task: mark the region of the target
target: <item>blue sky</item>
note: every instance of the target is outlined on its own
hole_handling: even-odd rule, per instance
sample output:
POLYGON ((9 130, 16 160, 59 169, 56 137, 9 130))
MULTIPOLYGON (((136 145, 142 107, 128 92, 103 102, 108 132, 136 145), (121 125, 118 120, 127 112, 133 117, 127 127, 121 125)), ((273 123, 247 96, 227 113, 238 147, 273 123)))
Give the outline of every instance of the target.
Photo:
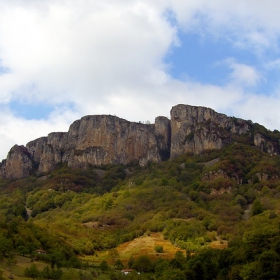
POLYGON ((180 103, 210 107, 219 112, 261 123, 270 129, 280 129, 280 57, 280 2, 276 0, 257 1, 253 0, 185 0, 129 0, 78 1, 44 0, 0 0, 1 9, 0 18, 0 158, 5 158, 10 148, 15 144, 25 145, 29 141, 55 131, 67 131, 70 124, 75 120, 89 114, 113 114, 131 121, 154 121, 155 117, 161 115, 169 117, 171 107, 180 103))
POLYGON ((169 71, 170 74, 173 78, 181 80, 189 79, 204 83, 208 83, 222 86, 222 85, 226 84, 231 71, 226 65, 225 60, 229 58, 233 58, 238 61, 248 64, 257 64, 257 60, 255 56, 247 50, 235 49, 231 43, 225 40, 216 40, 210 36, 201 37, 201 34, 192 32, 188 33, 184 32, 179 32, 180 46, 173 48, 171 53, 166 56, 166 61, 171 67, 169 71))

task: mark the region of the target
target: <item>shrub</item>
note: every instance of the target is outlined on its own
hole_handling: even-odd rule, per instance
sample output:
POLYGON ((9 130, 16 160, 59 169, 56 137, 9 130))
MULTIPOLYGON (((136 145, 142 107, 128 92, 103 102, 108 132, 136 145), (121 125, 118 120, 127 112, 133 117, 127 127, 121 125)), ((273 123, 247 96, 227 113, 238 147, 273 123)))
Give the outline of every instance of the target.
POLYGON ((256 215, 260 214, 264 211, 263 206, 260 200, 256 199, 253 204, 252 214, 255 215, 256 215))
POLYGON ((154 248, 157 253, 163 253, 164 251, 162 246, 160 245, 156 245, 154 248))
POLYGON ((104 260, 100 263, 99 267, 102 272, 109 270, 109 266, 107 262, 104 260))

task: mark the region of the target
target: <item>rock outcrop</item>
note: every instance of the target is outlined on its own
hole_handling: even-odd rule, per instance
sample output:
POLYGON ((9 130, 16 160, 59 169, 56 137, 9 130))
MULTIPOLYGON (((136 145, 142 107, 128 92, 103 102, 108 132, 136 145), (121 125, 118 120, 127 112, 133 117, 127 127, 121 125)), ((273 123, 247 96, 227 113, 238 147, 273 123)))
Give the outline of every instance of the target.
POLYGON ((174 158, 184 153, 188 152, 198 154, 205 150, 220 149, 225 144, 231 142, 231 134, 244 134, 250 131, 248 122, 241 119, 232 118, 222 114, 220 114, 209 108, 203 107, 198 107, 182 105, 177 105, 171 109, 171 158, 174 158))
MULTIPOLYGON (((255 133, 254 136, 254 145, 259 147, 261 150, 262 151, 267 153, 271 155, 276 155, 279 153, 279 149, 277 144, 275 148, 275 146, 272 142, 266 139, 263 135, 259 133, 255 133)), ((279 144, 279 140, 278 138, 278 142, 279 144)))
POLYGON ((23 178, 29 176, 33 168, 33 161, 31 156, 27 149, 23 146, 14 145, 11 149, 8 154, 7 159, 2 161, 0 165, 1 172, 0 173, 2 177, 10 179, 16 179, 23 178))
POLYGON ((256 146, 273 154, 279 154, 279 140, 270 143, 263 134, 253 132, 251 122, 220 114, 209 108, 184 105, 177 105, 172 108, 170 121, 167 117, 157 117, 154 124, 147 124, 132 122, 110 115, 104 115, 86 116, 74 122, 70 127, 68 132, 59 132, 51 133, 46 137, 42 137, 30 142, 25 146, 14 146, 8 154, 7 158, 0 163, 0 177, 14 179, 24 178, 32 173, 49 173, 60 163, 65 163, 74 168, 86 168, 90 166, 99 166, 105 164, 125 164, 136 163, 143 166, 150 162, 159 162, 173 158, 185 153, 191 153, 198 154, 206 150, 219 149, 226 144, 236 140, 238 136, 244 135, 256 146))

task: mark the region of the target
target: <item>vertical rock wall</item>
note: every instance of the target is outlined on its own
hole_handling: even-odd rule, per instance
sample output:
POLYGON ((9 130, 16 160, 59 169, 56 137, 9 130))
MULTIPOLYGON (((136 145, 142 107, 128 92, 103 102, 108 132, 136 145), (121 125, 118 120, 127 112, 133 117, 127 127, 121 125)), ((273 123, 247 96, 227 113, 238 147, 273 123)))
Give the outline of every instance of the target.
POLYGON ((51 133, 46 137, 42 137, 30 142, 25 146, 14 146, 10 151, 6 159, 0 163, 0 176, 4 178, 13 179, 23 178, 35 172, 40 173, 50 173, 58 163, 67 163, 69 167, 75 167, 85 168, 91 165, 114 164, 124 164, 137 163, 145 166, 149 161, 156 162, 173 158, 187 152, 198 154, 206 150, 219 149, 224 145, 231 142, 235 135, 247 135, 252 138, 252 142, 263 150, 272 154, 279 154, 279 141, 268 142, 262 134, 251 132, 252 123, 239 119, 220 114, 209 108, 184 105, 177 105, 171 109, 171 120, 165 117, 157 117, 154 124, 147 124, 132 122, 110 115, 85 116, 71 125, 68 132, 59 132, 51 133))
POLYGON ((2 171, 4 174, 4 178, 12 179, 16 179, 23 178, 29 176, 33 168, 33 162, 30 154, 27 149, 23 146, 14 145, 11 149, 8 154, 7 158, 5 162, 4 170, 2 171))
POLYGON ((170 155, 172 159, 184 153, 189 153, 187 152, 198 154, 205 150, 220 149, 225 144, 231 142, 231 134, 244 134, 250 131, 248 122, 243 120, 229 117, 223 114, 220 114, 209 108, 184 105, 177 105, 171 109, 171 148, 170 155))

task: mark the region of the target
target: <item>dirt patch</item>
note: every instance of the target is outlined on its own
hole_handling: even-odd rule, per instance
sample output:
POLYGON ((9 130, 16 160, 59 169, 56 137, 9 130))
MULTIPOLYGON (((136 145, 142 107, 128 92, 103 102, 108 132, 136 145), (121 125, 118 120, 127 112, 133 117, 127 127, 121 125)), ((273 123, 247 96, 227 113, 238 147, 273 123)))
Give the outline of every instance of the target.
POLYGON ((97 222, 86 222, 88 223, 83 223, 84 226, 88 228, 97 228, 101 227, 99 223, 97 222))
POLYGON ((243 219, 245 220, 249 220, 250 217, 252 212, 253 204, 250 204, 250 206, 249 204, 247 208, 244 212, 243 219))
POLYGON ((31 216, 32 212, 33 211, 25 206, 27 217, 28 220, 31 216))
POLYGON ((212 243, 211 241, 210 247, 216 249, 224 249, 228 247, 228 245, 227 241, 221 241, 223 242, 219 241, 213 241, 212 243))

